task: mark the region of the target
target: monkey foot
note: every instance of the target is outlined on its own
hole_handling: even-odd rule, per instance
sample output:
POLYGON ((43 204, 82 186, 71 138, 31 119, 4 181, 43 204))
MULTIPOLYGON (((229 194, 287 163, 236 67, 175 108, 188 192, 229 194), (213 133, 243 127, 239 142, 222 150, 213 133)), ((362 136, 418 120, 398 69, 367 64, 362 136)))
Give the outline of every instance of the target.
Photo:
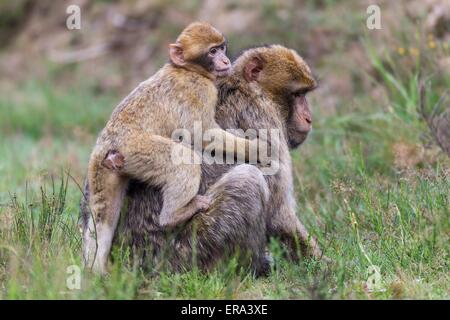
POLYGON ((256 269, 254 274, 258 277, 268 277, 270 274, 273 267, 275 267, 275 263, 273 257, 270 252, 267 251, 261 259, 260 264, 256 269))
POLYGON ((196 213, 197 212, 204 212, 208 210, 212 203, 212 200, 210 196, 200 195, 196 195, 192 200, 191 202, 192 206, 196 213))
POLYGON ((330 264, 334 261, 328 257, 324 255, 322 251, 316 242, 314 241, 311 246, 312 251, 311 254, 312 257, 327 264, 330 264))
POLYGON ((122 169, 124 165, 125 160, 123 155, 118 151, 114 150, 110 150, 106 155, 101 164, 108 169, 111 170, 117 171, 122 169))
POLYGON ((333 262, 334 261, 330 258, 324 255, 321 256, 321 261, 322 261, 327 264, 332 264, 333 262))

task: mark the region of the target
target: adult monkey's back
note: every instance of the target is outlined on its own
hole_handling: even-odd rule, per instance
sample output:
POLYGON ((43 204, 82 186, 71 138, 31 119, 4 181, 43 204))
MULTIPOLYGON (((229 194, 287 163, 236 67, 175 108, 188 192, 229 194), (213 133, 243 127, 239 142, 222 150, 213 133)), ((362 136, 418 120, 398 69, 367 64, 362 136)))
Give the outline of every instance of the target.
MULTIPOLYGON (((171 234, 172 244, 167 247, 173 250, 163 257, 176 269, 187 266, 182 260, 191 257, 193 249, 193 229, 196 224, 197 260, 200 266, 206 269, 215 264, 220 258, 229 256, 236 248, 254 250, 261 247, 260 240, 268 235, 278 237, 287 244, 293 258, 297 258, 296 254, 300 249, 306 256, 321 257, 321 252, 315 241, 311 239, 296 215, 292 181, 291 164, 289 148, 295 148, 304 142, 311 128, 311 116, 305 97, 306 93, 314 88, 316 84, 306 63, 293 51, 280 46, 270 46, 247 50, 235 62, 233 75, 220 84, 220 99, 216 114, 216 120, 223 128, 246 129, 270 129, 277 128, 281 130, 280 169, 277 174, 265 178, 270 190, 269 201, 261 203, 261 195, 266 185, 257 178, 260 174, 254 167, 247 165, 234 167, 202 164, 203 173, 201 191, 213 192, 215 202, 207 213, 196 215, 179 234, 171 234), (267 231, 257 218, 259 211, 269 229, 267 231), (252 181, 259 181, 255 185, 252 181)), ((167 235, 160 231, 154 221, 158 215, 161 204, 158 190, 136 182, 132 184, 128 193, 129 205, 125 228, 131 237, 132 245, 149 258, 154 258, 157 262, 161 262, 161 249, 167 242, 167 235)), ((264 260, 257 261, 261 256, 259 250, 252 260, 254 265, 264 266, 264 260)))

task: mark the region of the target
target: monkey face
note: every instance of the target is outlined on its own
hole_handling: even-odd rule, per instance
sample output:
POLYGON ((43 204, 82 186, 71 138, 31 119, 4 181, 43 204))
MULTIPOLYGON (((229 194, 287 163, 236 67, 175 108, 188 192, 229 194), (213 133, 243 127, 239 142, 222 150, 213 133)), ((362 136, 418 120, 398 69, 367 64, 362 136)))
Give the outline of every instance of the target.
POLYGON ((234 73, 240 73, 246 81, 256 83, 265 95, 271 99, 278 110, 286 127, 288 144, 290 148, 295 148, 304 142, 312 128, 312 115, 307 101, 306 94, 316 88, 317 83, 313 76, 309 67, 306 63, 295 51, 279 45, 269 45, 246 50, 234 63, 234 73))
POLYGON ((294 149, 304 142, 312 128, 312 117, 311 113, 306 97, 306 93, 295 93, 291 99, 291 105, 289 111, 289 116, 287 122, 287 131, 289 147, 294 149))
POLYGON ((216 78, 224 77, 229 75, 231 71, 231 63, 229 59, 226 55, 226 45, 225 41, 218 45, 212 45, 204 52, 203 52, 198 56, 190 61, 193 65, 197 66, 208 73, 212 74, 216 78))
POLYGON ((302 80, 297 80, 286 89, 284 94, 285 98, 285 104, 288 110, 287 127, 287 131, 289 147, 292 149, 297 147, 304 142, 312 128, 312 114, 306 97, 307 93, 315 89, 317 85, 315 81, 312 83, 306 83, 302 80))
POLYGON ((229 59, 226 55, 226 47, 225 42, 219 46, 215 46, 209 49, 207 56, 207 59, 211 62, 209 62, 211 70, 217 77, 223 77, 229 75, 231 68, 231 64, 229 59))
POLYGON ((226 39, 220 32, 209 24, 196 22, 190 25, 182 32, 175 43, 170 45, 170 49, 169 53, 172 64, 200 73, 212 79, 229 75, 231 68, 231 63, 229 59, 226 55, 226 39))

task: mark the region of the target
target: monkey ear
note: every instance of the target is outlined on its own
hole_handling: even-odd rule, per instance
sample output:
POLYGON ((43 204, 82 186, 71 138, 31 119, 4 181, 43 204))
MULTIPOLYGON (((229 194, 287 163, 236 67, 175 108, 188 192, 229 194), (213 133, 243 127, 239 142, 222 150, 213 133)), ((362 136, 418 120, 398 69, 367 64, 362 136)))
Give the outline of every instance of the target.
POLYGON ((181 45, 177 43, 175 43, 169 45, 169 53, 170 59, 175 65, 180 66, 184 65, 185 63, 183 52, 183 49, 181 45))
POLYGON ((250 82, 258 80, 260 73, 263 69, 263 65, 264 63, 263 59, 259 56, 254 56, 248 61, 244 67, 244 77, 248 83, 249 82, 250 82))

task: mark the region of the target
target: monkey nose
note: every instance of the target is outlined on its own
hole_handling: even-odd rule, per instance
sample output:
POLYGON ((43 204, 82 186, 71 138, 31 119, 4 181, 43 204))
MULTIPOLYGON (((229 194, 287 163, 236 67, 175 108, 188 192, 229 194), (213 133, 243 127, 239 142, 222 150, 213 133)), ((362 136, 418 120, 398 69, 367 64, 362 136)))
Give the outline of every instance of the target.
POLYGON ((224 65, 229 65, 230 64, 230 60, 227 58, 225 59, 222 60, 222 61, 224 65))

